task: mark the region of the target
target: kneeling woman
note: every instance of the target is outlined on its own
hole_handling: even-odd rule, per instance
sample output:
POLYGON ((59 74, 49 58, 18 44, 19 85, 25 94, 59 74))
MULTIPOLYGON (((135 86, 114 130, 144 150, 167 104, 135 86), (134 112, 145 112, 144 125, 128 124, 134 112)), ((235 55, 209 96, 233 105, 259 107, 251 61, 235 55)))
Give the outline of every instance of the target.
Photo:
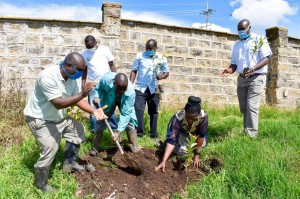
POLYGON ((182 155, 187 153, 187 139, 190 139, 190 135, 198 136, 196 140, 197 145, 194 152, 193 165, 198 168, 200 167, 200 151, 202 147, 206 146, 207 142, 208 115, 201 109, 201 99, 198 97, 190 96, 186 105, 185 104, 185 108, 176 113, 171 119, 168 125, 168 131, 166 137, 166 146, 164 154, 162 161, 155 169, 156 170, 162 169, 163 173, 165 170, 166 162, 172 153, 172 152, 178 155, 182 155))

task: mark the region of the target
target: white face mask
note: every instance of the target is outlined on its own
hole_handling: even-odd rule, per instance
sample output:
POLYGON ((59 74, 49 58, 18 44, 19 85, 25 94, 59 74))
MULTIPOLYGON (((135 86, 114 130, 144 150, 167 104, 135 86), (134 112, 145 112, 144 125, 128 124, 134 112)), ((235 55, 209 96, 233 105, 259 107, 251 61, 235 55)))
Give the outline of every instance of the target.
POLYGON ((92 53, 96 51, 96 45, 95 47, 88 49, 87 50, 92 53))

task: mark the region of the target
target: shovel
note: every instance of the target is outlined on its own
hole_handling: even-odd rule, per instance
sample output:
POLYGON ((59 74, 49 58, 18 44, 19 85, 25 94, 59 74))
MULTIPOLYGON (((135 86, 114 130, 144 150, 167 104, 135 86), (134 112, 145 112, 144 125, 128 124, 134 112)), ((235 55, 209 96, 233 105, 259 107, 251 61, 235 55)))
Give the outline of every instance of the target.
MULTIPOLYGON (((135 171, 135 173, 139 175, 142 174, 142 170, 140 166, 129 154, 125 153, 120 144, 118 140, 114 141, 116 142, 117 146, 120 151, 122 156, 122 160, 128 167, 134 171, 135 171)), ((114 134, 106 118, 104 121, 112 136, 114 137, 114 134)))

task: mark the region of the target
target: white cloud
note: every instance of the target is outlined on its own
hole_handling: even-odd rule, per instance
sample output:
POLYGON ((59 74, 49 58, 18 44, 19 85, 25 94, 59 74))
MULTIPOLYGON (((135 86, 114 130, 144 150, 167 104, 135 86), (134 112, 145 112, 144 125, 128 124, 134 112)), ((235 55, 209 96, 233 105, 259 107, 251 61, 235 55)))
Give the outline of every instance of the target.
MULTIPOLYGON (((225 32, 231 32, 229 28, 225 28, 215 24, 210 24, 208 27, 209 31, 210 30, 225 32)), ((193 22, 192 27, 197 28, 201 28, 205 29, 206 27, 206 23, 194 23, 193 22)))
MULTIPOLYGON (((19 6, 7 3, 0 2, 0 16, 22 17, 29 18, 36 18, 57 19, 72 20, 91 21, 102 22, 102 13, 101 8, 85 6, 80 4, 69 6, 63 6, 56 4, 42 4, 23 6, 19 6)), ((194 27, 199 28, 199 26, 204 26, 204 24, 196 23, 190 24, 190 22, 178 19, 178 18, 168 16, 154 12, 137 12, 122 10, 121 17, 123 19, 130 19, 134 20, 152 22, 162 24, 172 25, 177 26, 194 27)), ((230 29, 226 28, 213 24, 209 27, 213 30, 221 31, 226 32, 230 32, 230 29)))
POLYGON ((232 12, 232 17, 238 20, 245 19, 249 19, 252 25, 252 30, 257 31, 260 33, 263 33, 265 29, 276 26, 281 22, 287 22, 287 16, 296 15, 298 10, 298 7, 291 7, 287 1, 283 0, 234 0, 230 2, 230 5, 234 7, 236 6, 239 7, 232 12))
POLYGON ((66 6, 62 6, 55 4, 40 5, 28 6, 22 7, 0 2, 0 16, 21 17, 32 18, 36 18, 59 19, 73 20, 96 21, 101 21, 101 8, 82 6, 83 5, 66 6))
POLYGON ((187 22, 170 17, 160 14, 153 12, 138 12, 126 11, 122 11, 121 16, 122 19, 130 19, 134 20, 151 22, 163 24, 173 25, 178 26, 187 26, 187 22))
MULTIPOLYGON (((101 8, 91 7, 80 5, 81 4, 70 6, 61 6, 56 4, 38 5, 34 5, 22 7, 6 3, 0 3, 0 16, 26 17, 27 18, 38 18, 57 19, 76 20, 91 21, 95 21, 102 22, 102 13, 101 8)), ((135 12, 123 10, 122 11, 121 17, 125 19, 130 19, 144 21, 174 25, 182 26, 187 24, 186 22, 177 19, 152 12, 135 12)))

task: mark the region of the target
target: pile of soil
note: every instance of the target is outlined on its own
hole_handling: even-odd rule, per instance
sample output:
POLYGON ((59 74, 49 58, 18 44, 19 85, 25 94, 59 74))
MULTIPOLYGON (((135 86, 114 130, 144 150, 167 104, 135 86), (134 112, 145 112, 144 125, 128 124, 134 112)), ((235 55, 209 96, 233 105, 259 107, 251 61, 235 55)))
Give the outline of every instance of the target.
POLYGON ((187 171, 182 167, 169 160, 166 165, 166 172, 155 171, 155 168, 159 163, 162 157, 163 153, 155 150, 147 149, 143 149, 139 152, 134 154, 129 152, 126 152, 137 161, 141 167, 143 172, 139 175, 129 168, 127 166, 122 160, 122 156, 118 150, 115 148, 100 152, 97 157, 91 157, 88 154, 81 158, 84 163, 94 164, 96 170, 92 172, 87 172, 75 173, 75 176, 78 182, 78 188, 75 195, 80 197, 89 195, 95 198, 99 198, 132 199, 132 198, 139 199, 151 198, 155 199, 164 198, 169 198, 176 193, 183 194, 186 185, 199 180, 213 170, 217 172, 221 170, 221 164, 219 160, 215 158, 204 161, 200 169, 195 169, 191 166, 187 171))

